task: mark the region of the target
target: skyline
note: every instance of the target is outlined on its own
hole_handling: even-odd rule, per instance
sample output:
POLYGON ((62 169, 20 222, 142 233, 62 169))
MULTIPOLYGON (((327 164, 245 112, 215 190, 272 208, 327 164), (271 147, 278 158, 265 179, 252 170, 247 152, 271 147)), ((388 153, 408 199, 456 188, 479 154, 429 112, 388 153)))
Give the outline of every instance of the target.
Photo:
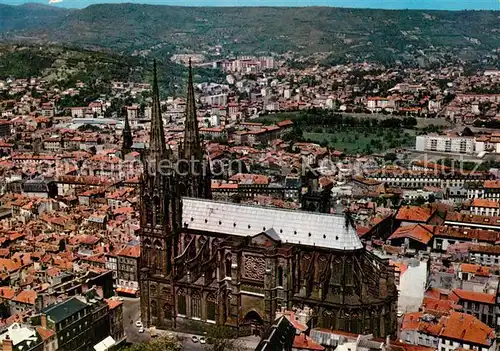
POLYGON ((479 1, 461 0, 398 0, 288 0, 219 0, 215 1, 205 0, 186 0, 180 5, 178 1, 172 0, 149 0, 137 1, 107 0, 103 1, 99 0, 23 0, 5 0, 1 3, 9 5, 19 5, 33 2, 68 8, 83 8, 94 4, 117 3, 125 3, 179 6, 203 6, 226 7, 236 7, 240 6, 249 7, 261 6, 280 7, 299 7, 322 6, 349 8, 384 9, 389 10, 400 10, 404 9, 423 10, 448 10, 452 11, 469 10, 489 10, 500 11, 500 0, 483 0, 479 1))

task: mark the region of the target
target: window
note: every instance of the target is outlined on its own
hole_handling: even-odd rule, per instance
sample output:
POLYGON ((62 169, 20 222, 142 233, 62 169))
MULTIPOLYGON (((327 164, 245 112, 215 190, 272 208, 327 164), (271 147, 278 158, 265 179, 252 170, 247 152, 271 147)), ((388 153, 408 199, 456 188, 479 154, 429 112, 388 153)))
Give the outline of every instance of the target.
POLYGON ((345 284, 347 285, 351 285, 354 283, 353 270, 353 262, 349 259, 347 259, 345 263, 344 270, 344 274, 345 284))
POLYGON ((225 272, 226 277, 231 277, 231 264, 232 264, 231 260, 231 256, 229 253, 226 257, 225 272))
POLYGON ((186 315, 186 298, 182 291, 183 290, 181 290, 177 298, 179 300, 177 301, 178 307, 178 314, 185 315, 186 315))
POLYGON ((164 317, 166 320, 170 320, 172 317, 172 310, 170 305, 166 304, 165 304, 163 308, 164 312, 164 317))
POLYGON ((199 294, 198 293, 194 293, 191 298, 191 317, 196 318, 201 318, 201 298, 199 294))
POLYGON ((436 151, 437 147, 437 141, 436 139, 432 139, 431 142, 431 150, 436 151))
POLYGON ((158 310, 156 301, 151 301, 151 311, 152 317, 157 318, 158 316, 158 310))
POLYGON ((159 197, 155 197, 154 200, 155 219, 155 224, 157 225, 161 225, 163 222, 163 214, 161 206, 161 202, 159 197))
POLYGON ((216 300, 215 296, 211 295, 209 295, 207 299, 207 320, 215 321, 216 319, 216 300))
POLYGON ((283 286, 283 269, 282 267, 278 267, 278 286, 283 286))

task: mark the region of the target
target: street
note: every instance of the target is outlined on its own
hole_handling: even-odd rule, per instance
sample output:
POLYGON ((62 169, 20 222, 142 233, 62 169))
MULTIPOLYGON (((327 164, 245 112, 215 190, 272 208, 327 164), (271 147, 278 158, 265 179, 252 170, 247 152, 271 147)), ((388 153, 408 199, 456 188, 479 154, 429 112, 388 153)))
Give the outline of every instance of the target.
MULTIPOLYGON (((144 342, 150 340, 149 332, 139 333, 139 328, 134 324, 140 320, 140 298, 131 298, 123 297, 123 316, 124 330, 127 337, 127 342, 132 343, 144 342)), ((183 339, 183 351, 196 351, 205 349, 203 344, 197 343, 193 343, 191 339, 192 334, 187 334, 171 331, 157 330, 158 335, 169 333, 176 335, 179 339, 183 339)), ((241 338, 240 339, 243 345, 249 350, 254 350, 260 340, 260 338, 253 336, 241 338)))
POLYGON ((127 337, 127 342, 134 343, 146 341, 150 339, 148 332, 139 333, 139 328, 135 326, 136 321, 140 320, 140 298, 131 298, 123 297, 123 316, 124 330, 127 337))

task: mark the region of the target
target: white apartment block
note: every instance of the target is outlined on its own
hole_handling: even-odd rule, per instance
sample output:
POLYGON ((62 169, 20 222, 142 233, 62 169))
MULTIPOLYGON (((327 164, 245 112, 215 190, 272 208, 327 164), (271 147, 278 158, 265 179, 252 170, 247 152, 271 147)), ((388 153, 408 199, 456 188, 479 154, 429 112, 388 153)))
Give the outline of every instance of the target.
POLYGON ((227 94, 215 94, 217 95, 213 95, 203 96, 200 98, 202 102, 203 103, 212 106, 226 106, 228 101, 228 97, 227 94))
POLYGON ((471 137, 449 136, 443 135, 422 135, 416 137, 416 151, 430 151, 450 153, 473 154, 475 150, 475 139, 471 137))

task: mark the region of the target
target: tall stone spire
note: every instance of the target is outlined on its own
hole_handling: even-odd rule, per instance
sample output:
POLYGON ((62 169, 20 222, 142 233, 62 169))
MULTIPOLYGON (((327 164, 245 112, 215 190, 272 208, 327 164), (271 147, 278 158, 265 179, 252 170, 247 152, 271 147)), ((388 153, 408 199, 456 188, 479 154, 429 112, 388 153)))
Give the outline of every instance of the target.
POLYGON ((153 96, 153 101, 151 123, 150 141, 150 145, 149 149, 150 156, 158 160, 165 156, 167 151, 165 140, 165 136, 163 126, 163 122, 161 114, 161 110, 159 92, 158 84, 157 80, 157 76, 156 59, 154 63, 153 96))
POLYGON ((202 159, 203 155, 199 134, 196 110, 192 71, 191 59, 189 59, 189 65, 188 86, 186 106, 186 111, 185 126, 183 148, 182 157, 187 160, 192 159, 202 159))
POLYGON ((130 126, 128 118, 128 113, 125 114, 125 119, 123 133, 122 154, 122 158, 124 158, 126 154, 128 154, 130 151, 133 144, 133 140, 130 126))

